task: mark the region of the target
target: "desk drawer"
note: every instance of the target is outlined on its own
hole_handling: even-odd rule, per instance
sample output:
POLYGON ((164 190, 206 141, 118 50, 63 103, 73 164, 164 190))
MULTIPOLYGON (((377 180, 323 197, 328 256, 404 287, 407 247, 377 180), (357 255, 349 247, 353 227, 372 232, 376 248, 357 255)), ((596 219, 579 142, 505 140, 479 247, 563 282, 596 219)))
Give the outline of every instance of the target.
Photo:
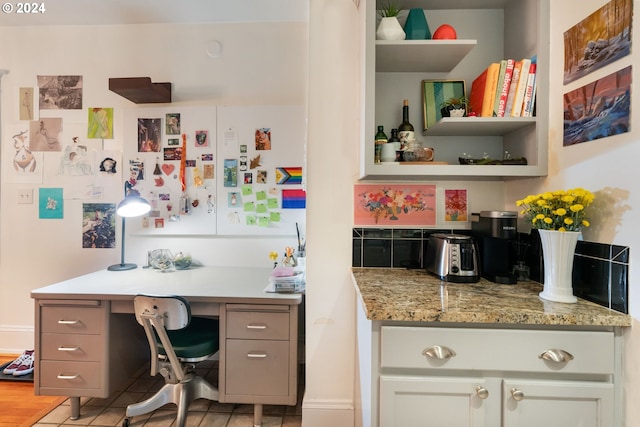
POLYGON ((289 341, 247 340, 239 340, 227 339, 226 344, 226 395, 264 396, 289 396, 289 341))
POLYGON ((40 308, 41 312, 40 324, 41 332, 52 333, 85 334, 101 334, 103 327, 103 308, 95 308, 71 306, 45 306, 40 308))
POLYGON ((60 334, 46 333, 41 336, 41 359, 56 360, 64 361, 68 360, 81 361, 98 361, 102 359, 103 352, 104 338, 102 335, 61 334, 60 334))
MULTIPOLYGON (((40 388, 51 388, 76 389, 81 391, 84 389, 96 389, 100 388, 100 362, 45 361, 40 362, 40 388)), ((80 391, 78 395, 83 395, 80 391)))
POLYGON ((229 311, 227 314, 227 323, 226 330, 227 338, 254 339, 265 340, 269 339, 278 340, 289 340, 289 312, 262 312, 240 311, 229 311))

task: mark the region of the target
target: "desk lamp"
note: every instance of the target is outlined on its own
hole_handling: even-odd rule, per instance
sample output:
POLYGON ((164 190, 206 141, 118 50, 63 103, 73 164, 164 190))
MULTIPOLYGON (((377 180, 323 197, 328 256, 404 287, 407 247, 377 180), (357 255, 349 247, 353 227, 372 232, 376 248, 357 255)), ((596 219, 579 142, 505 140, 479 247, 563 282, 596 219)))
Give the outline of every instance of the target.
POLYGON ((124 271, 137 268, 137 265, 133 263, 125 263, 125 226, 126 218, 142 216, 143 215, 150 211, 151 207, 147 200, 141 197, 138 191, 131 188, 125 182, 125 198, 119 202, 116 208, 116 213, 122 217, 121 263, 108 266, 108 271, 124 271))

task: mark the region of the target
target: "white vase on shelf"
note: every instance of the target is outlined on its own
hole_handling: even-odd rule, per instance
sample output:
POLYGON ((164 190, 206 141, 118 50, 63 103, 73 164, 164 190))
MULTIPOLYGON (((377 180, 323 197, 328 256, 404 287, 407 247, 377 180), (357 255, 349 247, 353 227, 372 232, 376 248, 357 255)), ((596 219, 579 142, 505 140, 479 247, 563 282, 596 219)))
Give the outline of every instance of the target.
POLYGON ((573 295, 572 280, 572 276, 574 256, 575 250, 580 232, 566 232, 551 230, 538 230, 542 244, 544 267, 544 286, 543 291, 538 295, 542 298, 550 301, 566 303, 577 303, 577 298, 573 295))
POLYGON ((376 34, 376 38, 379 40, 403 40, 407 37, 405 33, 397 18, 398 17, 382 17, 377 29, 376 34))

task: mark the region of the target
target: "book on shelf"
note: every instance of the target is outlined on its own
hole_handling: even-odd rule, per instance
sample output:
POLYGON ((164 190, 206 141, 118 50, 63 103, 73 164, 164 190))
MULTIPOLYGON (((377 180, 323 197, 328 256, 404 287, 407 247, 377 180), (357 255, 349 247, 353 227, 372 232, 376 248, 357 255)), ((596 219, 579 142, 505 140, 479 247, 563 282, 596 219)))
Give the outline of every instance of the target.
POLYGON ((520 117, 522 110, 524 96, 527 84, 528 84, 528 76, 530 71, 531 59, 527 58, 521 59, 521 68, 514 97, 512 108, 510 114, 511 117, 520 117))
POLYGON ((515 62, 515 60, 511 59, 504 60, 505 64, 505 71, 501 81, 499 81, 496 97, 497 101, 497 105, 495 107, 497 117, 504 117, 505 113, 507 100, 512 79, 515 62))
POLYGON ((514 62, 514 68, 512 73, 512 77, 509 90, 507 97, 505 108, 504 116, 510 116, 511 111, 513 106, 513 103, 517 86, 521 72, 522 66, 522 61, 519 60, 514 62))
POLYGON ((497 116, 502 84, 503 84, 506 70, 507 61, 504 59, 500 61, 500 67, 498 76, 497 80, 496 89, 494 100, 493 111, 492 116, 497 116))
POLYGON ((498 77, 500 70, 500 63, 492 63, 479 75, 476 78, 472 83, 469 101, 469 105, 472 111, 481 117, 492 117, 498 77))
POLYGON ((537 66, 536 61, 532 60, 528 77, 528 82, 526 87, 524 96, 521 117, 532 117, 534 108, 536 87, 537 73, 537 66))

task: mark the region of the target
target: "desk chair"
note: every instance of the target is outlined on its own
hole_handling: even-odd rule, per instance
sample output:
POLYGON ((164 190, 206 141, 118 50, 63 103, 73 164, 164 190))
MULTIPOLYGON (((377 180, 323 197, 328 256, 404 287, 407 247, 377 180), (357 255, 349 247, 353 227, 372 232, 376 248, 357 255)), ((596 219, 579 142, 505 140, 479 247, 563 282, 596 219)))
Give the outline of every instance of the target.
POLYGON ((134 308, 136 319, 144 328, 151 350, 151 375, 155 377, 159 372, 165 379, 165 384, 155 395, 144 401, 127 406, 123 427, 128 427, 132 417, 151 412, 169 403, 177 404, 177 427, 184 427, 186 421, 188 405, 195 399, 202 398, 217 400, 219 395, 217 388, 195 374, 193 369, 196 363, 207 359, 219 350, 219 328, 217 319, 191 317, 189 301, 179 296, 163 296, 137 295, 134 299, 134 308))

